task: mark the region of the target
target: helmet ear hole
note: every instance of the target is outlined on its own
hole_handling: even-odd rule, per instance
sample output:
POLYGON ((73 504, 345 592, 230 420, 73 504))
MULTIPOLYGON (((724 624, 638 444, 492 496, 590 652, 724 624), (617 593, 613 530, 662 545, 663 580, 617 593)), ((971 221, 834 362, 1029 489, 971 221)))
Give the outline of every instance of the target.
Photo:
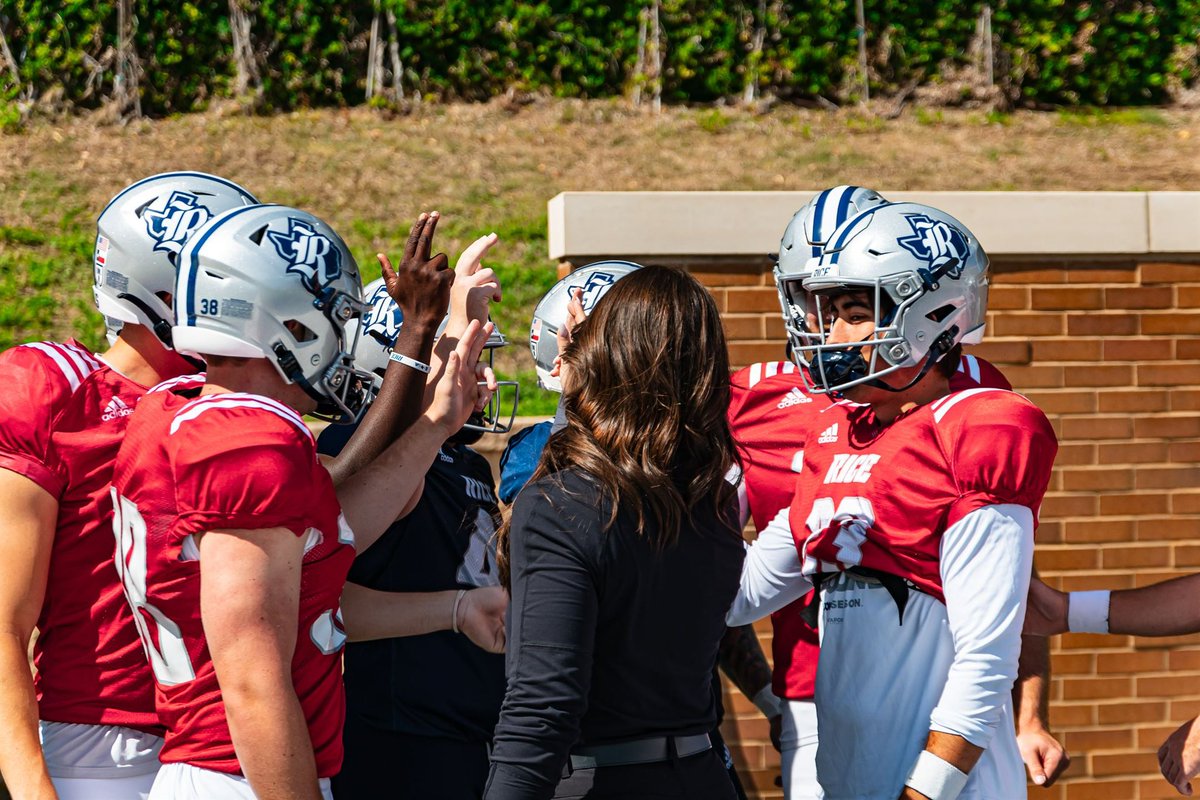
POLYGON ((292 319, 284 322, 285 327, 298 343, 303 343, 316 340, 318 338, 317 334, 298 320, 292 319))
POLYGON ((257 245, 261 245, 263 239, 269 227, 265 225, 252 233, 249 238, 253 242, 257 245))
POLYGON ((926 317, 933 322, 940 323, 953 314, 956 309, 955 305, 947 304, 940 307, 928 313, 926 317))

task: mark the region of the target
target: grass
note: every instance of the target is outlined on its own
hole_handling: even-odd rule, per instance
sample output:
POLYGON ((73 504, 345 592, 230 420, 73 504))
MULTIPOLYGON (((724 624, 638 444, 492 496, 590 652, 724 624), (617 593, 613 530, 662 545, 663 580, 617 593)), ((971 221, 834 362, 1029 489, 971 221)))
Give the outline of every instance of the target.
POLYGON ((308 111, 268 118, 212 113, 105 128, 84 119, 38 123, 0 138, 0 348, 31 339, 76 336, 93 347, 104 341, 101 321, 90 305, 90 261, 95 216, 110 196, 132 181, 154 172, 186 168, 215 172, 242 183, 264 200, 303 206, 328 220, 348 240, 368 280, 378 275, 375 252, 399 253, 412 219, 422 210, 440 209, 444 217, 435 245, 454 257, 460 249, 479 235, 496 230, 501 240, 489 263, 502 277, 505 297, 493 316, 513 344, 498 360, 499 371, 523 383, 522 414, 550 414, 557 396, 536 389, 526 343, 531 308, 556 279, 556 265, 547 258, 546 201, 562 190, 813 190, 839 183, 860 183, 886 190, 1084 190, 1189 189, 1200 183, 1200 112, 1154 109, 999 113, 913 109, 892 120, 870 107, 836 111, 667 108, 657 117, 616 101, 540 100, 516 110, 497 104, 425 105, 407 114, 371 109, 308 111))

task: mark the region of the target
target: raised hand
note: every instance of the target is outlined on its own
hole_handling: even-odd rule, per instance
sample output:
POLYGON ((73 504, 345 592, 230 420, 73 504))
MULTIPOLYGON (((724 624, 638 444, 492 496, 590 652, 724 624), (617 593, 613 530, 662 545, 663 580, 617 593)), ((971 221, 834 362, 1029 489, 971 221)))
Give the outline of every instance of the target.
POLYGON ((490 653, 503 653, 506 645, 506 634, 505 617, 508 604, 508 594, 504 588, 498 586, 477 588, 467 592, 460 604, 458 626, 459 630, 477 646, 490 653))
POLYGON ((479 388, 476 375, 476 366, 485 343, 494 328, 490 322, 485 325, 478 320, 472 320, 448 358, 445 368, 434 389, 433 398, 425 414, 430 421, 442 427, 446 438, 457 432, 468 419, 474 410, 479 397, 479 388))
POLYGON ((448 267, 448 257, 443 253, 430 256, 433 238, 440 216, 435 210, 430 214, 422 213, 412 227, 399 265, 395 270, 386 254, 377 254, 389 296, 400 306, 404 321, 437 326, 445 313, 455 275, 448 267))
POLYGON ((1185 723, 1168 737, 1157 753, 1162 774, 1181 795, 1191 796, 1193 792, 1191 781, 1200 771, 1200 717, 1185 723))
POLYGON ((499 302, 502 298, 501 286, 493 270, 482 266, 482 259, 499 238, 497 234, 491 233, 477 239, 463 251, 456 263, 450 297, 450 319, 445 335, 457 338, 472 319, 487 322, 490 302, 499 302))
POLYGON ((1028 601, 1023 633, 1032 635, 1049 636, 1066 632, 1068 628, 1068 594, 1056 590, 1048 586, 1035 576, 1030 584, 1028 601))
POLYGON ((575 328, 586 319, 586 312, 583 307, 582 301, 583 289, 579 287, 572 290, 570 299, 567 308, 567 319, 564 325, 556 331, 559 355, 555 357, 554 365, 550 373, 552 377, 561 377, 563 367, 561 354, 572 340, 575 328))

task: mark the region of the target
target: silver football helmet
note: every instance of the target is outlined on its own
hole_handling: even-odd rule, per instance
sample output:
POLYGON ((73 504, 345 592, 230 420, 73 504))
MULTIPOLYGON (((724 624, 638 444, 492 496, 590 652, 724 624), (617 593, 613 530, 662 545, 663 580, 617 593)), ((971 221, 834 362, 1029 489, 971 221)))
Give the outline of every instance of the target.
POLYGON ((141 324, 154 331, 166 347, 171 348, 172 309, 161 295, 174 293, 178 257, 189 236, 214 217, 229 209, 257 204, 257 200, 244 188, 219 177, 197 172, 171 172, 153 176, 132 184, 111 200, 98 218, 94 257, 94 296, 97 307, 104 316, 126 323, 141 324))
MULTIPOLYGON (((384 280, 380 278, 364 287, 364 296, 369 308, 360 319, 352 319, 346 326, 348 339, 355 342, 355 367, 372 374, 371 401, 380 390, 394 344, 403 323, 402 311, 388 293, 384 280)), ((519 402, 519 383, 515 381, 497 381, 498 388, 482 413, 479 424, 468 422, 463 427, 470 430, 488 433, 506 433, 511 430, 519 402)), ((494 366, 494 352, 510 343, 498 329, 494 329, 484 346, 484 355, 490 366, 494 366)), ((440 339, 450 321, 448 315, 440 324, 435 337, 440 339)))
POLYGON ((589 313, 615 282, 641 266, 633 262, 616 260, 598 262, 581 267, 556 283, 535 307, 529 335, 530 348, 534 359, 539 384, 545 389, 560 393, 563 391, 560 379, 551 375, 555 359, 559 355, 557 333, 567 320, 567 308, 573 292, 576 288, 583 288, 582 302, 585 311, 589 313))
POLYGON ((912 385, 957 344, 977 344, 983 336, 988 288, 988 258, 975 236, 957 219, 936 208, 916 203, 889 203, 871 208, 847 220, 834 232, 802 281, 786 280, 778 286, 790 312, 787 324, 795 355, 807 367, 818 392, 834 392, 865 383, 892 389, 877 378, 903 368, 923 366, 912 385), (873 300, 875 331, 866 341, 848 344, 829 344, 830 299, 848 290, 865 290, 873 300), (862 357, 862 347, 870 346, 870 359, 862 357))
MULTIPOLYGON (((783 234, 774 273, 776 285, 782 287, 785 281, 802 281, 806 276, 810 260, 818 257, 833 232, 847 220, 861 212, 887 202, 878 192, 863 187, 842 185, 819 192, 794 214, 783 234)), ((790 318, 790 310, 781 288, 779 294, 785 322, 790 318)))
POLYGON ((354 421, 362 411, 373 375, 354 368, 352 343, 346 339, 345 324, 366 312, 358 267, 344 242, 327 224, 308 212, 276 204, 235 208, 213 219, 189 239, 180 255, 175 294, 176 325, 172 330, 176 347, 181 353, 268 359, 288 383, 296 383, 319 404, 314 416, 336 422, 354 421))
POLYGON ((120 320, 105 316, 104 318, 106 339, 110 347, 114 346, 119 336, 124 323, 120 320))

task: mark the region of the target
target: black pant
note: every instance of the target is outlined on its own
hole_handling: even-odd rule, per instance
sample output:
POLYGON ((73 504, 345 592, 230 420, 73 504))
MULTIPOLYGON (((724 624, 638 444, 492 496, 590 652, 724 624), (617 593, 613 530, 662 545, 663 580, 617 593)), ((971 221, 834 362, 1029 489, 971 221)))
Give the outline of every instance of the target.
POLYGON ((713 749, 685 758, 651 764, 605 767, 575 771, 561 780, 554 794, 555 800, 661 800, 668 798, 692 800, 733 800, 737 797, 722 759, 713 749))
POLYGON ((713 749, 718 755, 727 771, 735 791, 735 795, 738 800, 748 800, 746 793, 731 756, 718 727, 710 733, 713 749))
POLYGON ((345 755, 341 773, 332 779, 332 789, 335 800, 476 800, 482 796, 488 773, 488 752, 486 743, 473 743, 440 738, 411 736, 374 728, 348 720, 343 735, 345 755))

